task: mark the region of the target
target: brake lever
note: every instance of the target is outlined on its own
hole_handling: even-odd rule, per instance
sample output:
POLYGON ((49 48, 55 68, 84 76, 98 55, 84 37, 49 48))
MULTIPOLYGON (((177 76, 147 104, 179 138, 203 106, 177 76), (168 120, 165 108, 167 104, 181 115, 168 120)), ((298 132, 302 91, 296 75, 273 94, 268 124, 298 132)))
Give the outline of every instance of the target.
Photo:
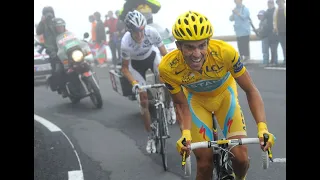
MULTIPOLYGON (((182 167, 183 169, 186 163, 186 151, 184 151, 182 157, 182 163, 181 161, 182 165, 182 167)), ((186 139, 184 138, 182 142, 183 145, 186 146, 186 139)))
MULTIPOLYGON (((273 162, 272 153, 271 148, 268 148, 267 153, 268 151, 268 156, 271 162, 273 162)), ((269 138, 269 135, 267 134, 263 134, 264 144, 263 146, 266 146, 266 144, 269 138)))

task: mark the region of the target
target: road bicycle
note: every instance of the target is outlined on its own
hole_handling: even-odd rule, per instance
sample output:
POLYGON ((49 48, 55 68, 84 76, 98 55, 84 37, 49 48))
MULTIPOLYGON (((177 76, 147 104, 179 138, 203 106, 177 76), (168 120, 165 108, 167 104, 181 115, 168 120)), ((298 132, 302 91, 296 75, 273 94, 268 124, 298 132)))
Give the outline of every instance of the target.
MULTIPOLYGON (((213 148, 214 157, 213 160, 214 165, 213 176, 213 180, 234 180, 231 158, 235 156, 230 152, 233 147, 240 145, 255 144, 260 144, 259 138, 250 138, 230 139, 226 140, 225 138, 218 140, 217 122, 213 116, 213 141, 205 141, 201 142, 191 143, 190 148, 189 146, 190 151, 200 148, 213 148), (229 156, 232 155, 232 157, 229 156)), ((189 155, 186 159, 184 152, 182 159, 182 165, 185 172, 185 176, 187 177, 191 176, 191 159, 189 155)), ((267 152, 262 151, 262 159, 263 169, 267 169, 269 166, 269 160, 272 161, 272 154, 271 150, 265 151, 267 152)), ((265 145, 269 138, 267 134, 264 134, 264 139, 265 145)))
MULTIPOLYGON (((164 96, 164 91, 165 85, 163 84, 155 84, 151 85, 146 85, 140 86, 140 89, 143 90, 154 89, 155 91, 155 97, 150 100, 149 101, 149 109, 151 113, 153 117, 152 118, 153 122, 151 124, 151 128, 153 132, 154 136, 155 143, 156 149, 156 153, 160 153, 162 157, 162 162, 164 170, 167 171, 168 166, 167 164, 167 160, 166 139, 170 138, 168 127, 168 125, 164 101, 165 103, 164 96), (152 110, 150 110, 150 106, 155 108, 155 112, 153 115, 152 110)), ((140 97, 138 91, 136 91, 136 98, 138 102, 138 103, 140 107, 140 97)))

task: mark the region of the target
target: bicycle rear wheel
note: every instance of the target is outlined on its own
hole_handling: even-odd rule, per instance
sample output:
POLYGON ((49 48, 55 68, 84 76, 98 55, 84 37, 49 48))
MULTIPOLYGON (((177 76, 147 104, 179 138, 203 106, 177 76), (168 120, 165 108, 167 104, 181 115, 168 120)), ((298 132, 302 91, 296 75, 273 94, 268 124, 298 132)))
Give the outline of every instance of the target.
POLYGON ((163 136, 166 136, 165 129, 164 121, 165 119, 163 110, 162 106, 158 106, 158 115, 159 131, 160 149, 160 153, 162 157, 162 161, 164 170, 167 171, 167 162, 166 141, 166 137, 163 136))

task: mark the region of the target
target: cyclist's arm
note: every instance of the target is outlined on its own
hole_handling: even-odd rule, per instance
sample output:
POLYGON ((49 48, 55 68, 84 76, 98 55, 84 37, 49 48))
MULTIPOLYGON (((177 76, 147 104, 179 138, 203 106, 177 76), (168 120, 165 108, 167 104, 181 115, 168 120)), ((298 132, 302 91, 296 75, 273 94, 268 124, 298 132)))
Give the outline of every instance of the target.
POLYGON ((123 74, 128 80, 132 85, 133 81, 135 81, 135 80, 129 70, 129 60, 127 60, 123 59, 122 65, 122 69, 121 70, 123 74))
POLYGON ((123 74, 131 84, 135 81, 134 77, 132 75, 129 70, 129 60, 131 59, 130 55, 130 51, 128 47, 124 38, 121 41, 121 47, 122 63, 122 68, 121 70, 123 74))
POLYGON ((238 52, 230 45, 227 45, 226 48, 223 53, 224 57, 230 64, 229 70, 234 78, 241 88, 245 91, 250 109, 255 120, 257 124, 260 122, 266 122, 266 119, 264 105, 262 98, 257 88, 253 82, 248 72, 242 62, 238 52))
POLYGON ((192 121, 191 115, 188 104, 187 100, 183 92, 184 91, 181 91, 175 94, 171 94, 174 105, 176 108, 176 113, 178 121, 180 124, 180 130, 190 130, 191 128, 191 119, 192 121))
POLYGON ((162 56, 165 56, 167 53, 167 51, 164 45, 161 37, 159 33, 155 28, 151 28, 150 30, 149 28, 149 32, 151 37, 150 39, 153 44, 157 47, 158 47, 159 50, 162 56))
POLYGON ((180 125, 180 130, 191 129, 191 116, 187 100, 184 94, 180 85, 174 82, 164 67, 160 65, 159 67, 160 79, 166 86, 171 95, 174 105, 176 109, 177 118, 180 125))
POLYGON ((162 46, 158 47, 159 50, 161 55, 164 56, 168 53, 167 50, 163 44, 162 46))
POLYGON ((255 120, 257 124, 260 122, 265 122, 266 124, 266 118, 264 104, 261 96, 258 89, 257 88, 253 82, 247 70, 242 74, 242 75, 235 79, 241 88, 245 91, 250 109, 255 120))

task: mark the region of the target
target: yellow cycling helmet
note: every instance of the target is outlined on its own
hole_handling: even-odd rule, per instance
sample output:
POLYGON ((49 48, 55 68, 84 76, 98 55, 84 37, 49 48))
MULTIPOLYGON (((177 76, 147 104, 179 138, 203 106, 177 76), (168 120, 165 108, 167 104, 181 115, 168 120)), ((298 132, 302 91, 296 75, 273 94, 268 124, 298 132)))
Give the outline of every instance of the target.
POLYGON ((180 15, 173 26, 172 30, 173 36, 174 36, 176 40, 181 41, 181 40, 188 41, 194 41, 201 40, 209 38, 211 38, 213 34, 213 28, 209 20, 203 15, 197 12, 193 11, 189 11, 180 15))

